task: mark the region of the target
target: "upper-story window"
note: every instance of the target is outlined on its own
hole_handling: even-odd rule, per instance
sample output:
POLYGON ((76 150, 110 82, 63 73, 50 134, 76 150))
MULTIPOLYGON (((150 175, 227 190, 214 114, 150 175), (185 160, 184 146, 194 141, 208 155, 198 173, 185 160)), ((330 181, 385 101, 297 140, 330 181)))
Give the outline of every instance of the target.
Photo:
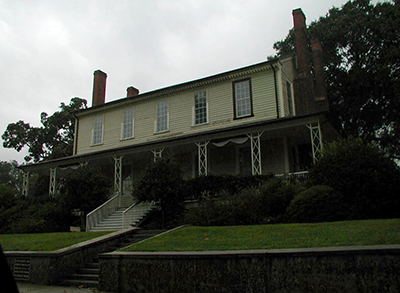
POLYGON ((92 145, 96 145, 104 143, 103 142, 104 124, 104 116, 99 116, 94 118, 94 127, 92 130, 92 145))
POLYGON ((134 112, 132 108, 130 109, 126 109, 124 112, 124 119, 122 125, 121 133, 122 133, 121 137, 122 139, 126 139, 133 138, 134 136, 134 112))
POLYGON ((234 102, 235 118, 239 118, 243 117, 250 116, 253 114, 252 103, 251 84, 251 80, 249 79, 248 79, 236 82, 233 83, 234 98, 234 102))
POLYGON ((194 125, 204 124, 208 122, 208 109, 207 96, 206 91, 202 91, 197 93, 196 92, 194 99, 194 125))
POLYGON ((287 87, 287 95, 289 111, 289 116, 294 116, 295 114, 294 106, 293 91, 292 85, 287 79, 286 83, 287 87))
POLYGON ((167 131, 169 128, 169 120, 168 106, 168 102, 167 100, 163 100, 163 101, 158 102, 157 107, 157 115, 155 131, 158 132, 167 131))

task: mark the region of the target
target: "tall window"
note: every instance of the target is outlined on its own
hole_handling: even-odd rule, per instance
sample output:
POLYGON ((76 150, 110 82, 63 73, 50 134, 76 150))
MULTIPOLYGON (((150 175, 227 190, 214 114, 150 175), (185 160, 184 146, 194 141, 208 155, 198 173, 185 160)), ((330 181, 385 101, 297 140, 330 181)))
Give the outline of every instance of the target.
POLYGON ((94 127, 92 131, 92 145, 102 144, 103 142, 104 123, 104 116, 97 116, 99 117, 95 117, 94 123, 94 127))
POLYGON ((293 116, 295 115, 294 108, 293 92, 292 88, 292 84, 288 81, 286 81, 287 87, 287 94, 288 102, 289 112, 289 116, 293 116))
POLYGON ((160 132, 168 130, 168 102, 169 101, 166 100, 158 102, 157 107, 157 113, 156 128, 156 132, 160 132))
POLYGON ((195 94, 194 105, 194 125, 196 125, 203 124, 208 122, 207 105, 207 98, 206 93, 207 92, 203 91, 195 94))
POLYGON ((124 118, 122 126, 122 139, 128 139, 134 137, 134 114, 133 109, 128 109, 124 111, 124 118))
POLYGON ((233 85, 234 91, 235 114, 235 118, 239 118, 248 116, 252 115, 252 105, 251 86, 250 79, 246 80, 242 80, 244 81, 235 82, 233 85))

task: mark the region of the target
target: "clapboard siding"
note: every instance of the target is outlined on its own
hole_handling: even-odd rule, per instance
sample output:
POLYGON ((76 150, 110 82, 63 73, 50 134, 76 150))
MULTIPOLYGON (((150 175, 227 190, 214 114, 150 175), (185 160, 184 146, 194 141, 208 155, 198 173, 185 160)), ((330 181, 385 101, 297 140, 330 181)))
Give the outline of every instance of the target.
POLYGON ((273 70, 266 70, 253 74, 245 75, 239 78, 213 84, 209 86, 181 92, 168 96, 162 96, 149 100, 134 102, 130 105, 111 109, 107 111, 82 116, 79 121, 78 142, 77 154, 81 154, 137 144, 145 142, 158 140, 164 138, 201 132, 254 122, 261 120, 277 118, 273 70), (254 116, 241 119, 234 120, 233 81, 251 78, 254 116), (207 91, 209 122, 203 125, 193 126, 194 94, 200 91, 207 91), (154 133, 154 127, 157 103, 163 99, 168 100, 169 120, 169 132, 154 133), (121 124, 123 120, 124 111, 129 108, 134 108, 134 138, 121 141, 121 124), (91 133, 94 123, 94 117, 104 115, 104 139, 102 145, 91 146, 91 133))

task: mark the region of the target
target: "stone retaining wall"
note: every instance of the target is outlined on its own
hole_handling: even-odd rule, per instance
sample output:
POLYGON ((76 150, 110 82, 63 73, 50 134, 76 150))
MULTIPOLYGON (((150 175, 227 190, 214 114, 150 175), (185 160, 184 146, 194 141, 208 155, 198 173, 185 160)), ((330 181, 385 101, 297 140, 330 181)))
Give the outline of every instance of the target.
POLYGON ((305 249, 291 249, 248 251, 146 253, 142 252, 128 253, 110 253, 100 255, 100 290, 123 292, 400 292, 400 245, 388 246, 352 247, 305 249))
POLYGON ((49 285, 56 284, 60 278, 64 277, 74 272, 78 267, 82 266, 86 263, 91 262, 99 253, 103 253, 108 251, 118 243, 128 237, 135 232, 135 228, 111 233, 85 242, 84 242, 65 248, 52 252, 4 252, 9 266, 16 280, 29 282, 35 284, 49 285))

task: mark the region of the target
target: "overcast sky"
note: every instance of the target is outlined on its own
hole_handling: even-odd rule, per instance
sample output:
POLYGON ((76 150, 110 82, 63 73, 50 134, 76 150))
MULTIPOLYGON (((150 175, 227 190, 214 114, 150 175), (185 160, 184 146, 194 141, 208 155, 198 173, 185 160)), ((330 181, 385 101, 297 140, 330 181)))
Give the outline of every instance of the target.
MULTIPOLYGON (((128 85, 139 89, 141 93, 265 61, 267 56, 274 55, 273 43, 284 38, 292 26, 292 9, 302 8, 307 18, 307 24, 326 14, 330 8, 342 6, 346 1, 341 0, 179 0, 34 0, 0 0, 0 137, 4 132, 8 124, 22 120, 36 126, 40 126, 40 113, 44 111, 50 115, 57 110, 61 102, 69 103, 72 97, 86 98, 91 107, 93 72, 99 68, 108 74, 106 102, 125 97, 128 85)), ((26 152, 19 153, 12 149, 3 149, 1 138, 0 161, 16 160, 21 164, 26 152)))

